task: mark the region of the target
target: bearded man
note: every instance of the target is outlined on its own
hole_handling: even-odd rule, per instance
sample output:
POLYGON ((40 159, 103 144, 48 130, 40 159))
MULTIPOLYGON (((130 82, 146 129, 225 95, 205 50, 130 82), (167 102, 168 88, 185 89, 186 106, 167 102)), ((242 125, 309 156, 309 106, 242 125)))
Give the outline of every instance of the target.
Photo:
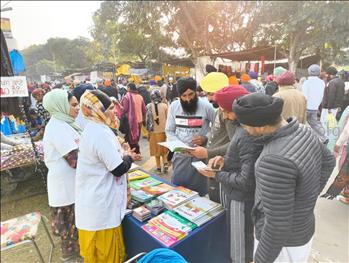
MULTIPOLYGON (((172 102, 169 111, 166 126, 166 132, 167 140, 170 141, 179 140, 190 146, 205 146, 207 142, 207 134, 210 129, 209 125, 214 121, 215 112, 213 108, 210 104, 198 99, 196 92, 197 83, 193 78, 189 77, 185 78, 180 78, 177 82, 177 89, 180 99, 172 102)), ((190 189, 196 191, 202 196, 208 193, 207 178, 201 176, 191 164, 193 162, 199 159, 184 153, 175 153, 173 157, 173 166, 172 183, 189 188, 190 189)))

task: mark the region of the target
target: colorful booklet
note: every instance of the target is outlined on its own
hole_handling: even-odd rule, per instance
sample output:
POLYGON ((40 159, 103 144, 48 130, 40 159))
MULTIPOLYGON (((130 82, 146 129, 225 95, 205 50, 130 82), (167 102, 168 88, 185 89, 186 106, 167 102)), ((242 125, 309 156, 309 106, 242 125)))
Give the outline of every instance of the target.
POLYGON ((131 195, 132 199, 136 200, 136 201, 144 203, 150 201, 152 198, 153 200, 154 195, 148 193, 142 190, 137 190, 133 189, 132 191, 131 189, 131 195))
POLYGON ((174 209, 175 212, 184 217, 192 222, 194 222, 204 216, 213 211, 221 206, 220 204, 212 201, 207 198, 201 197, 197 197, 175 208, 174 209))
POLYGON ((196 148, 192 147, 191 147, 182 142, 183 141, 177 140, 173 140, 175 141, 170 141, 158 143, 160 145, 167 148, 172 152, 182 152, 186 150, 192 150, 196 148))
POLYGON ((151 224, 155 225, 163 231, 174 238, 181 239, 187 235, 187 233, 188 233, 197 227, 194 223, 191 222, 177 214, 171 211, 166 211, 156 217, 151 219, 148 223, 151 224))
POLYGON ((161 184, 161 182, 151 177, 150 177, 142 179, 131 181, 129 184, 131 185, 129 186, 137 190, 141 189, 142 187, 153 186, 161 184))
POLYGON ((158 199, 164 202, 166 208, 171 210, 172 209, 184 203, 197 196, 198 196, 198 193, 196 192, 183 187, 176 187, 176 188, 158 197, 158 199))
POLYGON ((150 194, 155 195, 161 195, 174 189, 175 188, 167 184, 162 183, 162 184, 157 185, 153 186, 142 187, 142 190, 150 194))
POLYGON ((178 240, 168 235, 155 226, 151 224, 146 224, 141 227, 152 236, 154 237, 163 244, 168 247, 169 247, 176 243, 178 240))
POLYGON ((134 170, 130 172, 128 172, 128 180, 130 181, 142 179, 150 177, 150 174, 147 173, 138 169, 139 170, 134 170))

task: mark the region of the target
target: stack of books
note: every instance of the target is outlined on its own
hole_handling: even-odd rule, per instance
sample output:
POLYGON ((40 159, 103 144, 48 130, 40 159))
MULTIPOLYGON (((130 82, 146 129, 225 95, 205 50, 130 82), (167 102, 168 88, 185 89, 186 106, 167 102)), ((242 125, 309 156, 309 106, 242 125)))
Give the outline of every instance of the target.
POLYGON ((128 172, 128 180, 130 181, 142 179, 150 177, 150 174, 147 173, 138 169, 131 171, 128 172))
POLYGON ((165 211, 165 212, 153 218, 146 224, 142 228, 151 235, 168 247, 172 246, 174 244, 185 237, 191 231, 197 227, 197 226, 184 218, 171 211, 165 211))
POLYGON ((131 188, 138 190, 144 187, 151 186, 153 186, 161 184, 161 182, 151 177, 150 177, 139 180, 134 180, 129 183, 131 188))
POLYGON ((224 211, 224 208, 218 203, 212 201, 207 198, 201 197, 196 197, 187 202, 173 209, 176 212, 196 225, 200 226, 207 222, 218 215, 224 211))
POLYGON ((128 203, 127 208, 132 210, 133 209, 137 208, 138 207, 142 206, 143 203, 135 200, 134 199, 130 199, 132 200, 128 203))
POLYGON ((174 189, 175 188, 167 184, 162 183, 162 184, 157 185, 153 186, 142 187, 142 190, 150 194, 158 196, 168 192, 174 189))
POLYGON ((165 208, 163 202, 157 199, 155 199, 149 202, 150 203, 145 204, 145 207, 150 210, 152 215, 157 215, 162 212, 165 208))
POLYGON ((192 199, 193 198, 198 196, 198 193, 189 189, 180 186, 158 197, 158 199, 162 201, 167 209, 172 210, 176 207, 192 199))
POLYGON ((131 188, 131 198, 134 200, 139 201, 137 202, 144 203, 150 201, 152 198, 153 200, 154 195, 148 193, 142 190, 136 190, 131 188))
POLYGON ((143 206, 139 207, 133 210, 132 216, 136 218, 138 220, 142 222, 145 221, 151 217, 151 213, 148 209, 143 206))

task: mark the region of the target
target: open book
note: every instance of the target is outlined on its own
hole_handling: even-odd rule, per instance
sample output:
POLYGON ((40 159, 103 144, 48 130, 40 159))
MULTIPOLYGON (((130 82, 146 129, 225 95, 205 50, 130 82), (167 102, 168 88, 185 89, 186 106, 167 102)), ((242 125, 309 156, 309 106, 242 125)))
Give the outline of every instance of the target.
POLYGON ((176 140, 174 141, 170 141, 158 143, 160 145, 167 148, 172 152, 182 152, 186 150, 191 150, 196 149, 187 145, 181 141, 180 140, 176 140))

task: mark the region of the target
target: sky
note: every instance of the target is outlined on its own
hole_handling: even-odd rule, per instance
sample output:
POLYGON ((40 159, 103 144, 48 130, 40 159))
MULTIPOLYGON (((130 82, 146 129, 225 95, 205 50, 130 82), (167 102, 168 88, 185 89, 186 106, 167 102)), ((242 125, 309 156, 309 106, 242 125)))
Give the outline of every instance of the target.
POLYGON ((55 37, 63 37, 71 39, 81 36, 91 39, 89 32, 89 28, 93 25, 92 16, 94 12, 99 8, 101 1, 11 1, 1 0, 1 7, 13 7, 12 11, 1 12, 1 17, 10 19, 12 34, 16 40, 19 51, 35 44, 44 44, 47 39, 55 37))

